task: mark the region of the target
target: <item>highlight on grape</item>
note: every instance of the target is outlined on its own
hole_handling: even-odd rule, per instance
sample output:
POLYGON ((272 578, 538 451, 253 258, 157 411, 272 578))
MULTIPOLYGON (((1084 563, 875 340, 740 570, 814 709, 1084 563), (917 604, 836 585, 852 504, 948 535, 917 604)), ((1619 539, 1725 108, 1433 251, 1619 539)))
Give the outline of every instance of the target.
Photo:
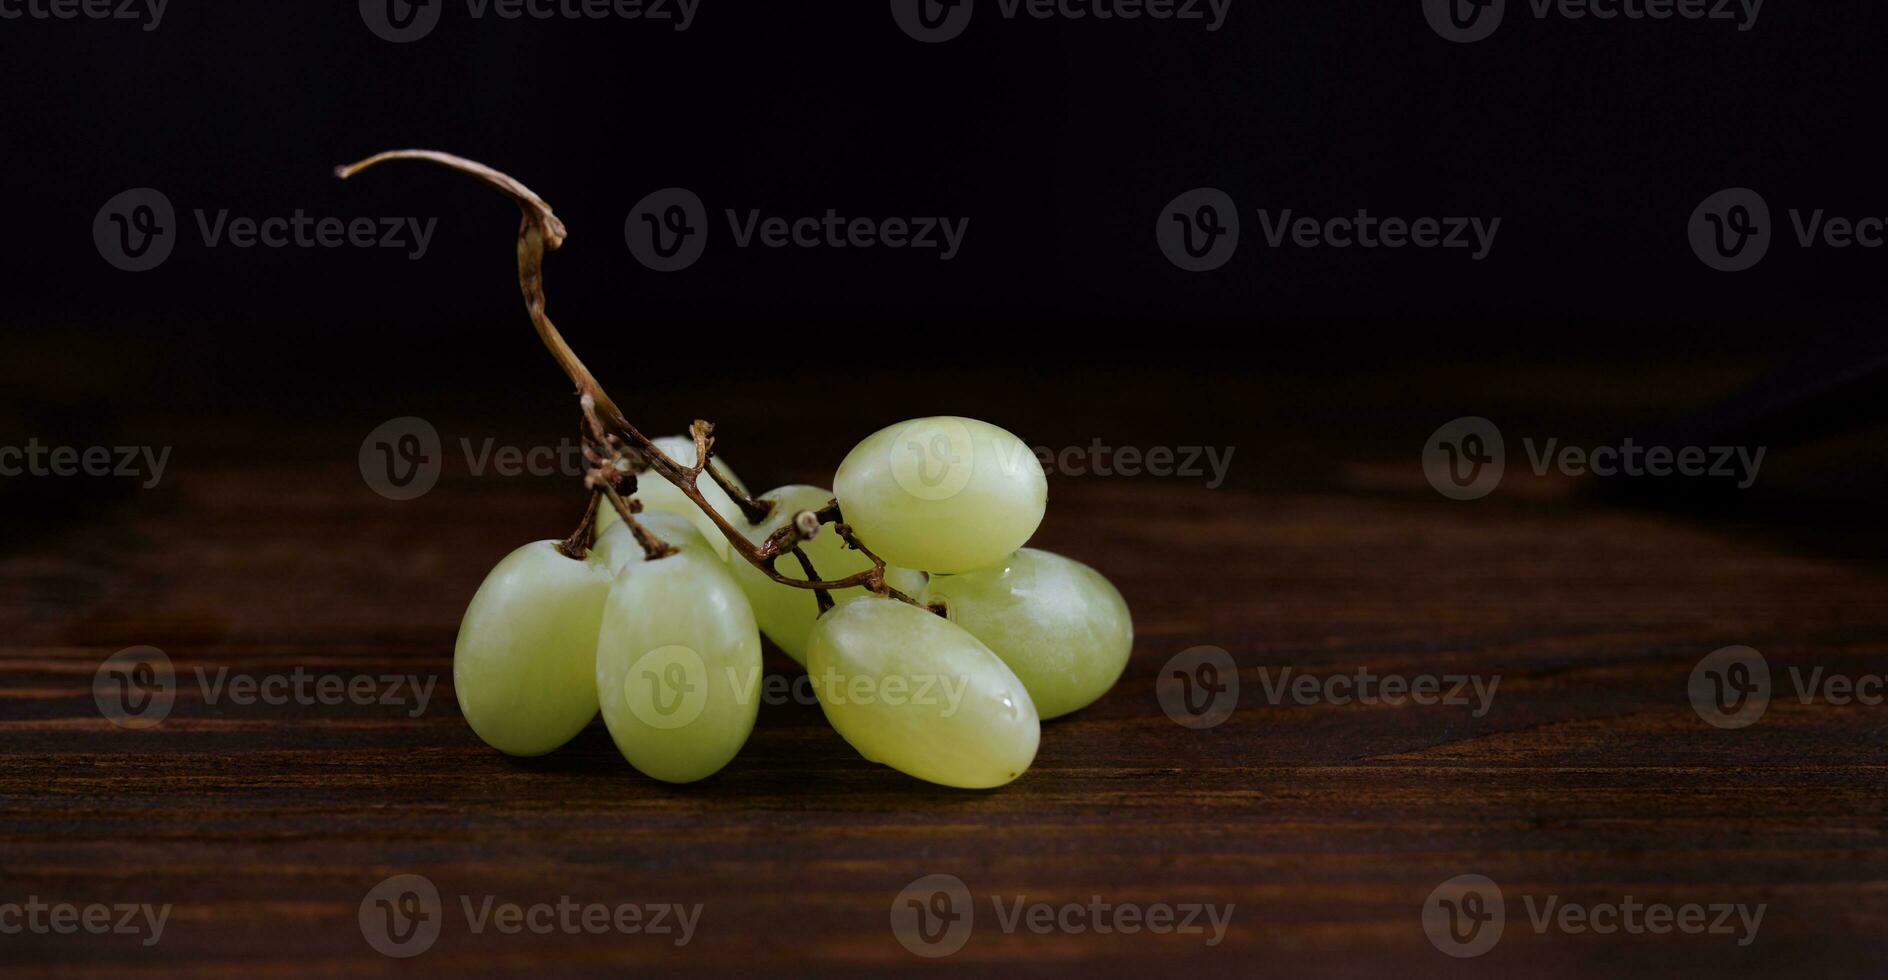
MULTIPOLYGON (((454 687, 463 715, 477 737, 508 755, 537 756, 561 747, 600 714, 623 759, 651 779, 683 784, 710 777, 734 759, 753 731, 762 697, 761 635, 805 668, 808 685, 829 723, 864 758, 939 785, 982 790, 1014 781, 1034 763, 1043 721, 1078 711, 1102 697, 1120 678, 1133 646, 1132 617, 1120 592, 1092 567, 1027 545, 1047 513, 1047 476, 1035 452, 1012 432, 982 419, 941 415, 896 422, 861 440, 835 468, 830 488, 795 484, 754 495, 720 454, 713 423, 697 420, 686 433, 652 439, 630 422, 546 315, 542 260, 565 240, 565 226, 543 199, 507 174, 436 150, 385 152, 336 170, 342 179, 389 160, 425 161, 476 178, 510 197, 522 212, 516 252, 527 312, 539 338, 578 389, 587 504, 573 532, 519 546, 492 569, 469 602, 454 649, 454 687)), ((371 450, 408 465, 403 484, 378 491, 411 496, 440 445, 429 424, 362 445, 362 472, 372 485, 371 450)))

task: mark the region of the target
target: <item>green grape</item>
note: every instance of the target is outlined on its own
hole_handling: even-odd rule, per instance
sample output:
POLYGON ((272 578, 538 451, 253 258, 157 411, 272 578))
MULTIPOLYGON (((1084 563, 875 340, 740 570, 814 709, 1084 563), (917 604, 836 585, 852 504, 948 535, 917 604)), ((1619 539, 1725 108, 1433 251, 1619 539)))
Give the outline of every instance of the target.
MULTIPOLYGON (((619 518, 597 533, 592 553, 614 575, 628 563, 644 561, 644 551, 627 524, 619 518)), ((663 541, 679 548, 691 544, 699 548, 708 548, 709 544, 692 522, 682 515, 663 511, 645 511, 637 515, 637 521, 663 541)), ((610 507, 606 500, 601 506, 610 507)))
MULTIPOLYGON (((669 512, 687 517, 697 528, 719 557, 725 560, 729 553, 729 546, 724 534, 698 506, 669 481, 652 473, 638 474, 638 487, 634 497, 642 502, 646 512, 669 512)), ((746 526, 746 519, 739 506, 705 471, 698 480, 697 488, 713 508, 737 528, 746 526)), ((658 448, 682 465, 693 465, 696 459, 693 440, 686 436, 668 436, 651 440, 658 448)), ((715 466, 745 493, 747 488, 717 453, 715 466)), ((604 530, 621 520, 612 507, 600 514, 598 529, 604 530)))
POLYGON ((1097 571, 1079 562, 1039 549, 1023 548, 999 565, 969 573, 932 577, 922 594, 924 603, 942 600, 951 619, 989 647, 1022 681, 1045 721, 1086 707, 1107 691, 1122 674, 1132 647, 1133 631, 1130 612, 1119 592, 1097 571))
POLYGON ((862 756, 927 781, 960 788, 990 788, 1013 781, 1032 764, 1041 731, 1036 708, 1024 685, 998 657, 967 631, 922 608, 893 599, 868 595, 850 600, 820 616, 808 640, 808 671, 828 721, 862 756))
MULTIPOLYGON (((804 665, 807 636, 819 612, 814 591, 775 582, 749 562, 735 556, 729 562, 735 577, 750 600, 760 629, 796 662, 804 665)), ((745 525, 746 536, 758 545, 804 510, 818 510, 833 499, 831 492, 814 486, 794 485, 774 489, 759 499, 774 505, 767 519, 759 525, 745 525)), ((822 580, 837 580, 867 570, 873 563, 861 553, 852 549, 830 528, 826 528, 800 546, 822 580)), ((886 575, 889 585, 915 597, 923 584, 922 574, 887 566, 886 575)), ((805 579, 805 573, 796 558, 788 554, 776 560, 775 569, 789 577, 805 579)), ((867 593, 863 586, 834 591, 831 596, 837 603, 867 593)))
POLYGON ((611 579, 602 561, 572 559, 559 552, 554 541, 538 541, 514 550, 489 573, 469 604, 456 641, 453 669, 455 691, 463 715, 478 737, 498 750, 517 756, 541 755, 559 747, 582 729, 599 710, 594 678, 596 640, 611 579))
POLYGON ((967 418, 942 416, 909 421, 885 428, 861 441, 843 460, 835 476, 835 489, 844 517, 868 547, 892 564, 940 573, 971 571, 998 563, 1028 540, 1045 516, 1047 479, 1033 451, 1012 433, 991 424, 967 418))
POLYGON ((752 610, 726 565, 698 543, 680 545, 680 552, 652 561, 630 561, 621 568, 604 604, 600 633, 594 648, 594 686, 606 724, 621 754, 637 769, 652 778, 674 783, 694 782, 716 773, 736 755, 752 731, 758 709, 761 674, 760 641, 752 610))

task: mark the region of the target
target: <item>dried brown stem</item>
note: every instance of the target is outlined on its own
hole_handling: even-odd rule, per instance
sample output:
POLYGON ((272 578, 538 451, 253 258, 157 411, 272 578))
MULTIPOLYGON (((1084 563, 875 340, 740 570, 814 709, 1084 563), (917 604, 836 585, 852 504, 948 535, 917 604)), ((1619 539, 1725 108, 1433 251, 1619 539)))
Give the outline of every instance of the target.
MULTIPOLYGON (((544 199, 510 176, 469 159, 431 150, 399 150, 380 153, 352 164, 337 167, 335 172, 342 180, 385 161, 402 160, 429 162, 476 178, 509 196, 521 209, 517 254, 520 287, 532 323, 543 343, 576 386, 588 413, 600 413, 603 418, 595 420, 599 443, 615 454, 610 436, 626 439, 633 454, 642 456, 650 470, 670 482, 711 519, 735 551, 777 583, 820 591, 864 585, 883 595, 889 591, 883 580, 884 562, 874 557, 874 568, 836 581, 790 579, 774 570, 773 560, 798 543, 770 537, 766 545, 757 546, 709 504, 698 487, 699 478, 711 459, 713 424, 698 420, 691 428, 697 463, 687 467, 667 455, 629 421, 568 344, 547 315, 543 281, 543 255, 562 246, 568 232, 544 199)), ((629 508, 616 491, 612 478, 596 481, 654 559, 674 550, 635 523, 629 508)))
POLYGON ((601 496, 601 492, 592 492, 584 514, 578 526, 567 539, 556 546, 559 551, 567 557, 582 561, 595 543, 595 524, 601 496))
MULTIPOLYGON (((792 549, 792 554, 797 560, 809 580, 817 580, 819 576, 809 559, 800 547, 796 546, 792 549)), ((834 602, 830 594, 825 588, 814 589, 818 610, 818 614, 822 615, 834 607, 834 602)))
POLYGON ((751 524, 760 524, 770 516, 774 505, 772 501, 763 501, 752 497, 728 477, 719 465, 715 465, 711 462, 706 471, 713 480, 740 508, 751 524))

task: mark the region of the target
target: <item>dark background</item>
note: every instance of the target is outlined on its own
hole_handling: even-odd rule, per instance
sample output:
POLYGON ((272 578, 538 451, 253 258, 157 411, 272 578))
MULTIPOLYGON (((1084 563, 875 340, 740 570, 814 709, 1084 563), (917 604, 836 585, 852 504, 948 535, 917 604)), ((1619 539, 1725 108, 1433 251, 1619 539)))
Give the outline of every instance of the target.
MULTIPOLYGON (((15 426, 61 439, 187 440, 166 419, 210 416, 260 440, 312 423, 355 432, 406 413, 545 439, 572 426, 565 384, 531 337, 514 284, 512 206, 463 178, 411 164, 341 183, 329 168, 381 149, 412 146, 452 150, 509 171, 552 201, 572 235, 548 265, 551 310, 578 350, 646 428, 677 432, 696 415, 722 421, 725 448, 785 477, 820 478, 849 444, 888 419, 945 411, 993 418, 1040 444, 1210 444, 1248 447, 1233 484, 1329 483, 1355 458, 1408 459, 1441 421, 1469 413, 1551 427, 1562 438, 1611 439, 1703 408, 1844 335, 1838 366, 1882 350, 1873 316, 1883 258, 1876 250, 1804 250, 1781 238, 1753 271, 1714 273, 1689 253, 1684 225, 1699 200, 1725 186, 1758 187, 1783 225, 1792 206, 1854 217, 1888 214, 1869 106, 1884 87, 1879 4, 1770 1, 1749 33, 1723 22, 1537 20, 1517 1, 1492 39, 1457 46, 1430 31, 1417 3, 1233 4, 1226 22, 1004 20, 988 2, 959 39, 927 46, 901 34, 884 5, 745 5, 706 2, 687 32, 651 21, 475 20, 454 3, 428 38, 401 46, 370 33, 354 5, 172 5, 154 33, 121 22, 13 20, 0 29, 0 119, 14 194, 0 261, 8 284, 6 384, 15 426), (785 215, 968 215, 971 230, 957 259, 917 252, 731 248, 722 207, 785 215), (1458 251, 1262 248, 1256 208, 1348 216, 1362 206, 1379 215, 1500 215, 1500 238, 1483 262, 1458 251), (384 249, 203 248, 194 229, 197 208, 240 216, 436 216, 438 231, 421 262, 384 249), (1231 193, 1247 227, 1233 262, 1211 274, 1182 273, 1155 249, 1154 217, 1174 194, 1206 184, 1231 193), (703 260, 678 274, 647 272, 624 247, 623 216, 644 193, 675 184, 702 194, 715 229, 703 260), (170 260, 148 273, 120 273, 95 253, 90 222, 104 200, 137 185, 166 192, 187 230, 170 260)), ((1820 432, 1856 421, 1846 409, 1811 425, 1820 432)))
POLYGON ((1723 22, 1535 21, 1520 0, 1492 39, 1468 46, 1442 42, 1413 3, 1235 4, 1218 33, 1189 22, 1006 21, 988 6, 954 42, 920 45, 897 30, 883 5, 733 5, 706 1, 687 32, 653 22, 473 20, 455 3, 429 38, 398 46, 369 33, 353 4, 172 5, 155 33, 119 22, 8 21, 0 67, 9 95, 0 111, 15 206, 4 252, 16 329, 60 336, 80 325, 143 343, 164 361, 200 362, 207 346, 237 342, 253 355, 354 367, 345 381, 368 389, 413 378, 412 350, 430 350, 430 373, 477 386, 518 343, 508 206, 468 183, 413 167, 342 185, 328 169, 385 147, 424 146, 454 151, 511 171, 554 203, 574 234, 552 268, 553 306, 594 358, 670 357, 712 327, 739 370, 758 366, 773 337, 828 333, 861 365, 1014 361, 1188 365, 1222 346, 1256 349, 1233 368, 1332 356, 1454 359, 1526 352, 1628 360, 1641 351, 1768 351, 1870 310, 1880 263, 1873 252, 1779 248, 1750 274, 1714 274, 1688 253, 1683 225, 1698 200, 1727 185, 1758 187, 1777 209, 1824 207, 1852 216, 1888 214, 1868 107, 1888 76, 1877 47, 1885 17, 1877 4, 1770 1, 1749 33, 1723 22), (677 183, 710 203, 784 214, 952 214, 972 217, 966 250, 952 263, 913 253, 734 250, 722 234, 698 266, 671 276, 645 272, 622 245, 622 216, 643 193, 677 183), (440 233, 423 262, 360 249, 204 249, 189 239, 159 271, 131 276, 97 260, 89 221, 106 198, 134 185, 162 189, 183 213, 438 216, 440 233), (1475 264, 1459 253, 1259 249, 1253 209, 1320 214, 1475 214, 1505 219, 1493 255, 1475 264), (1249 229, 1240 256, 1217 274, 1182 274, 1152 247, 1154 215, 1171 196, 1196 185, 1222 186, 1239 202, 1249 229), (1094 338, 1098 322, 1160 329, 1094 338))

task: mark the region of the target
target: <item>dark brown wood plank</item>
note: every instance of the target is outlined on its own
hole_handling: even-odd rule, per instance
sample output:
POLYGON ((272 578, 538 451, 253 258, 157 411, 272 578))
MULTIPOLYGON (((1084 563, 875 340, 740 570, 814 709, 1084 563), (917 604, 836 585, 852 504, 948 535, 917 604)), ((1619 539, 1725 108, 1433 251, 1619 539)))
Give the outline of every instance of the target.
POLYGON ((878 975, 892 970, 1160 974, 1657 975, 1869 972, 1888 944, 1886 707, 1797 704, 1781 685, 1790 666, 1859 675, 1880 671, 1888 627, 1881 569, 1787 548, 1746 528, 1596 507, 1552 490, 1459 505, 1429 494, 1414 466, 1356 470, 1350 490, 1257 492, 1136 481, 1058 480, 1039 544, 1094 563, 1120 585, 1138 615, 1135 657, 1117 688, 1097 706, 1046 726, 1036 766, 1014 785, 983 794, 940 790, 863 762, 806 704, 767 705, 743 755, 707 783, 675 788, 643 779, 621 761, 599 724, 544 760, 510 760, 483 747, 459 719, 451 694, 450 645, 464 603, 490 564, 517 542, 561 533, 569 497, 552 483, 449 480, 421 502, 391 503, 316 452, 261 462, 232 454, 182 473, 170 494, 101 509, 55 534, 32 535, 0 561, 0 901, 173 903, 163 940, 27 934, 0 937, 6 967, 34 972, 210 975, 532 971, 878 975), (403 706, 206 705, 192 682, 157 729, 123 731, 99 717, 91 685, 100 658, 134 643, 164 648, 181 672, 415 674, 435 682, 428 709, 412 718, 403 706), (701 903, 698 931, 685 947, 655 936, 470 934, 455 899, 463 894, 512 902, 701 903), (1723 936, 1535 934, 1520 895, 1575 902, 1765 903, 1754 943, 1723 936), (1233 903, 1231 926, 1216 947, 1197 936, 1003 932, 990 902, 1233 903), (1299 674, 1498 674, 1493 706, 1269 705, 1260 676, 1299 674), (1689 705, 1685 682, 1700 656, 1734 642, 1763 649, 1780 689, 1761 723, 1735 732, 1706 726, 1689 705), (400 872, 427 876, 447 901, 444 933, 418 961, 386 959, 366 943, 356 915, 369 888, 400 872), (1469 872, 1491 876, 1507 894, 1507 931, 1487 956, 1457 961, 1433 948, 1420 925, 1424 898, 1443 880, 1469 872), (888 922, 895 895, 932 872, 958 875, 977 901, 972 938, 955 956, 921 961, 899 945, 888 922), (1193 732, 1168 720, 1155 695, 1162 665, 1197 644, 1225 648, 1240 666, 1240 707, 1218 728, 1193 732))

